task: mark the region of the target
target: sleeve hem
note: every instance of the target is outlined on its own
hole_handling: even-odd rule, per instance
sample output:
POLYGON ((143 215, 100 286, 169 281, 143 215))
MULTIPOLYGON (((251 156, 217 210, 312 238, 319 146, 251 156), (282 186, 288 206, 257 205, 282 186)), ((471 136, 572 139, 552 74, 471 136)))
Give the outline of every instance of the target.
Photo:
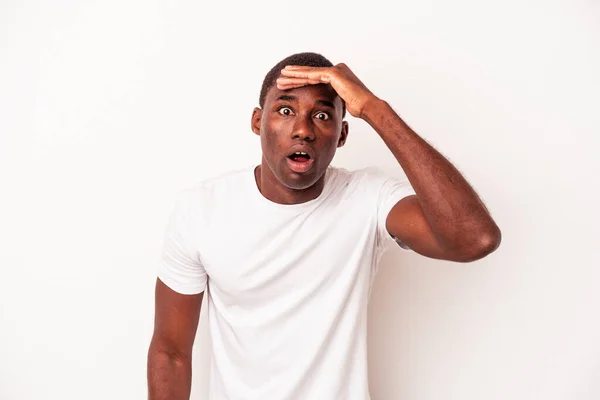
MULTIPOLYGON (((400 201, 406 197, 413 195, 417 195, 413 188, 407 188, 394 196, 393 200, 386 203, 384 207, 383 211, 385 218, 384 222, 386 221, 392 208, 400 201)), ((401 242, 388 231, 385 223, 384 224, 383 229, 384 237, 384 241, 392 241, 397 244, 400 248, 404 250, 411 251, 410 247, 401 242)))
POLYGON ((174 280, 168 277, 161 272, 157 274, 158 279, 162 281, 165 285, 174 291, 181 294, 188 295, 193 295, 201 293, 205 291, 207 285, 183 285, 178 283, 174 280))

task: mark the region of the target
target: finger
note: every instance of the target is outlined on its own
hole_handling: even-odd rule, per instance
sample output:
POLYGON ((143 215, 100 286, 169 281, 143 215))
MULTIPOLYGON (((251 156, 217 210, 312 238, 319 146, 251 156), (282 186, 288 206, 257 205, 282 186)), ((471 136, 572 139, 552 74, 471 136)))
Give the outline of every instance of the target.
POLYGON ((298 78, 309 79, 314 81, 318 83, 330 83, 330 77, 327 73, 320 71, 308 70, 304 71, 288 70, 282 70, 281 73, 282 76, 290 78, 298 78))
POLYGON ((277 81, 277 85, 278 89, 283 90, 319 84, 323 83, 317 80, 298 78, 279 78, 277 81))
POLYGON ((277 87, 280 90, 286 90, 293 89, 297 88, 310 86, 310 84, 306 83, 289 83, 291 84, 287 84, 281 85, 283 84, 278 84, 277 87))
POLYGON ((297 80, 295 81, 288 81, 284 83, 277 83, 277 88, 281 90, 285 90, 295 88, 310 86, 314 85, 305 80, 297 80))
POLYGON ((294 85, 298 84, 305 85, 313 85, 323 83, 323 82, 317 79, 305 78, 278 78, 277 81, 278 85, 294 85))
POLYGON ((284 70, 323 70, 327 68, 328 67, 314 67, 308 66, 292 65, 288 65, 286 66, 285 66, 284 70))
POLYGON ((290 77, 305 78, 323 75, 325 71, 321 70, 316 70, 312 68, 309 68, 305 69, 291 69, 293 70, 285 69, 281 70, 281 75, 284 76, 290 77))
POLYGON ((277 81, 277 88, 281 90, 285 90, 293 88, 297 88, 306 86, 310 86, 318 84, 320 84, 323 82, 314 81, 303 79, 295 79, 291 80, 277 81))
POLYGON ((305 84, 291 84, 289 85, 278 85, 277 88, 282 91, 294 89, 309 86, 305 84))

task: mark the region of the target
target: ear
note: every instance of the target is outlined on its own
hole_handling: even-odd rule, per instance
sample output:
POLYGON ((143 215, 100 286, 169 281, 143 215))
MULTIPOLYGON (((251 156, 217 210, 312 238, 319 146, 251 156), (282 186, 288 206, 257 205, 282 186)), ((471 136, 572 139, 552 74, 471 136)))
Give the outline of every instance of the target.
POLYGON ((349 132, 349 126, 347 121, 342 121, 342 124, 340 136, 337 147, 339 148, 343 146, 344 146, 345 143, 349 132))
POLYGON ((251 128, 253 132, 257 135, 260 135, 260 131, 262 115, 262 111, 259 107, 255 107, 252 114, 251 123, 251 128))

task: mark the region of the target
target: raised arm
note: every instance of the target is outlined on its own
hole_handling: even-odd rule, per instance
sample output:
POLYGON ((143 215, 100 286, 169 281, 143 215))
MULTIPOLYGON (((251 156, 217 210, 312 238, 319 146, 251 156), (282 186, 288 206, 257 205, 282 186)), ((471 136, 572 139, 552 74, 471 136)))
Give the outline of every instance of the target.
POLYGON ((203 292, 198 294, 190 295, 183 295, 172 290, 157 278, 155 293, 155 316, 154 331, 148 354, 147 372, 149 400, 189 400, 191 388, 191 375, 192 349, 197 329, 203 296, 203 292))
POLYGON ((428 257, 459 262, 468 262, 480 259, 492 252, 499 246, 501 239, 501 232, 485 206, 475 191, 463 176, 447 159, 413 131, 392 109, 386 102, 377 100, 367 106, 364 113, 366 121, 378 132, 405 172, 417 195, 404 198, 393 207, 387 218, 386 225, 388 232, 413 250, 428 257))
POLYGON ((388 104, 375 96, 352 72, 344 63, 333 67, 324 68, 297 66, 288 66, 281 71, 282 77, 277 80, 278 87, 283 90, 319 83, 331 84, 338 94, 343 99, 350 114, 369 123, 382 138, 405 172, 416 193, 399 201, 387 216, 386 227, 388 232, 404 244, 421 254, 429 257, 460 262, 475 261, 494 251, 500 244, 502 233, 481 200, 466 180, 450 162, 405 124, 388 104))

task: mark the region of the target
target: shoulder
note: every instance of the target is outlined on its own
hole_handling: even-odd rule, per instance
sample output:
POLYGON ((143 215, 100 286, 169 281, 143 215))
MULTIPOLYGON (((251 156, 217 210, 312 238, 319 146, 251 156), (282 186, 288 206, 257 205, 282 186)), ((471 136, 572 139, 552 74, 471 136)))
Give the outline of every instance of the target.
POLYGON ((351 170, 345 168, 330 166, 328 169, 328 175, 327 184, 330 186, 332 194, 335 196, 347 199, 360 204, 369 203, 375 199, 382 184, 377 184, 377 176, 383 176, 377 168, 369 167, 351 170))
POLYGON ((206 193, 223 188, 226 188, 236 186, 241 182, 245 182, 252 173, 254 169, 254 166, 227 171, 219 174, 213 175, 196 182, 182 191, 187 192, 191 195, 206 193))
POLYGON ((351 171, 341 168, 332 167, 337 183, 332 185, 345 197, 351 197, 361 202, 369 202, 374 200, 378 202, 399 200, 402 198, 415 193, 407 178, 400 175, 396 175, 388 173, 377 167, 370 166, 351 171))
POLYGON ((352 186, 356 185, 365 188, 376 188, 384 184, 388 180, 393 179, 392 177, 376 167, 369 166, 353 170, 349 170, 345 168, 330 166, 329 169, 331 171, 332 181, 346 184, 344 185, 352 186))
POLYGON ((239 196, 243 196, 243 191, 247 184, 248 178, 252 173, 255 167, 246 167, 210 176, 194 183, 180 190, 178 194, 178 204, 190 210, 197 208, 215 204, 222 200, 223 197, 239 196))

